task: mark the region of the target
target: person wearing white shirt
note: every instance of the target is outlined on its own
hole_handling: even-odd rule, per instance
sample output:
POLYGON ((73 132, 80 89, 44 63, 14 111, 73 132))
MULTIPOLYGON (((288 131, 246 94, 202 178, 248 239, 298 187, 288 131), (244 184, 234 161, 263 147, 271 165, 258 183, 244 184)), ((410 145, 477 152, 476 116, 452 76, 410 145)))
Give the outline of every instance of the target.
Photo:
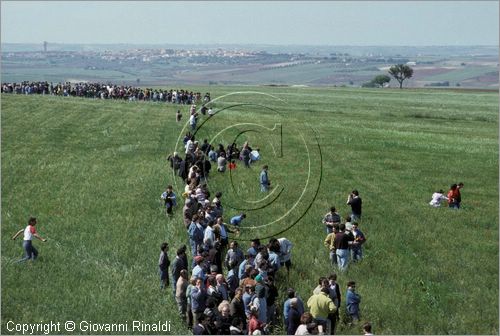
POLYGON ((272 239, 272 243, 270 240, 270 243, 274 244, 279 245, 279 249, 280 253, 279 254, 280 262, 281 266, 286 266, 287 272, 289 272, 289 268, 291 267, 291 250, 293 246, 292 242, 287 239, 288 238, 281 238, 277 239, 272 239))
POLYGON ((449 198, 444 195, 444 191, 442 189, 438 191, 434 193, 433 193, 431 201, 429 203, 431 206, 436 207, 440 207, 442 201, 447 201, 448 199, 449 198))
POLYGON ((28 222, 28 224, 25 229, 20 230, 11 238, 14 240, 20 235, 24 232, 23 247, 25 252, 25 256, 17 262, 21 262, 32 259, 31 260, 35 261, 38 255, 38 251, 36 249, 32 244, 33 238, 36 238, 46 243, 46 239, 42 238, 37 232, 35 228, 37 221, 35 217, 31 217, 28 222))
POLYGON ((190 125, 192 130, 194 131, 196 128, 196 113, 192 113, 190 117, 189 122, 190 125))
POLYGON ((209 221, 204 233, 204 241, 203 239, 204 244, 210 247, 214 246, 215 240, 215 234, 213 228, 214 223, 213 221, 209 221))

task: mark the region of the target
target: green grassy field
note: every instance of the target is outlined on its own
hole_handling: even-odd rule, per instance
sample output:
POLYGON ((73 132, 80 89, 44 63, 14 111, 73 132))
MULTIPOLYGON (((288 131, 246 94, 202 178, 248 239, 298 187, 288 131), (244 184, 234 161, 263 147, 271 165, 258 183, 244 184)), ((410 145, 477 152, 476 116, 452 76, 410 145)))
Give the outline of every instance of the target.
MULTIPOLYGON (((358 189, 364 204, 361 228, 367 237, 364 261, 338 276, 344 296, 347 280, 355 280, 360 294, 362 321, 372 321, 375 334, 498 334, 498 151, 498 93, 483 93, 474 91, 334 89, 211 86, 192 88, 222 98, 214 102, 219 113, 200 127, 198 139, 211 138, 215 143, 246 140, 262 149, 262 162, 248 170, 239 165, 232 176, 211 174, 210 191, 222 191, 226 219, 244 207, 249 213, 240 237, 245 248, 252 237, 285 236, 294 243, 292 275, 278 274, 281 304, 287 287, 294 287, 306 301, 320 276, 333 273, 323 241, 325 235, 321 218, 332 204, 344 215, 349 212, 345 197, 354 188, 358 189), (463 180, 463 208, 459 211, 429 208, 431 193, 463 180), (270 165, 270 178, 280 196, 266 208, 254 209, 265 203, 258 189, 259 165, 270 165), (259 91, 267 94, 252 93, 224 95, 244 91, 259 91), (280 124, 283 134, 270 130, 280 124)), ((152 322, 170 320, 173 334, 189 333, 178 318, 171 292, 160 294, 157 267, 160 242, 169 241, 173 260, 175 248, 187 242, 179 206, 173 219, 165 218, 158 198, 167 184, 174 184, 179 196, 182 185, 166 165, 166 154, 173 151, 184 126, 175 122, 176 105, 121 102, 69 98, 2 95, 1 107, 2 231, 2 333, 9 334, 5 323, 34 323, 42 321, 92 321, 98 323, 122 323, 134 320, 152 322), (48 243, 34 242, 41 255, 36 263, 15 264, 22 254, 21 238, 14 242, 9 238, 25 225, 30 215, 38 217, 38 230, 48 243)), ((339 334, 360 334, 360 326, 339 325, 339 334)), ((182 107, 185 122, 188 107, 182 107)))

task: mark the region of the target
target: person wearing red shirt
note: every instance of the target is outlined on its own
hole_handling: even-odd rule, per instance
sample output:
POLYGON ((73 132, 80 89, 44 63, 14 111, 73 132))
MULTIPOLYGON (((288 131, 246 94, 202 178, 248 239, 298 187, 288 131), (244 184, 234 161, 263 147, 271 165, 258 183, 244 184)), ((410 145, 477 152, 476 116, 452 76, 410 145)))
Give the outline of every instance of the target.
POLYGON ((459 202, 458 202, 460 195, 459 193, 457 184, 452 184, 454 185, 451 185, 450 189, 447 195, 449 207, 455 209, 459 209, 459 202))
POLYGON ((256 307, 252 307, 251 310, 251 316, 249 320, 248 327, 248 335, 252 335, 258 329, 261 333, 265 333, 264 332, 265 323, 261 322, 258 318, 258 310, 256 307))

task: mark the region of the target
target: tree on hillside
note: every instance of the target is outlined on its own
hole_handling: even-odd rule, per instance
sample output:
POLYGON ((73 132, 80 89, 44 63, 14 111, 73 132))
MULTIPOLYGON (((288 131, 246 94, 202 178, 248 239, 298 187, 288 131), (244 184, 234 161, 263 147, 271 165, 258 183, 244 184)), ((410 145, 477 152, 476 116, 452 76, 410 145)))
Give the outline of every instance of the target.
POLYGON ((389 74, 395 78, 399 83, 400 85, 400 90, 402 87, 403 81, 407 79, 407 78, 411 78, 413 74, 413 70, 410 66, 402 64, 398 64, 390 67, 389 72, 389 74))
POLYGON ((389 83, 390 81, 390 77, 386 75, 378 75, 371 81, 375 84, 381 87, 383 87, 385 83, 389 83))

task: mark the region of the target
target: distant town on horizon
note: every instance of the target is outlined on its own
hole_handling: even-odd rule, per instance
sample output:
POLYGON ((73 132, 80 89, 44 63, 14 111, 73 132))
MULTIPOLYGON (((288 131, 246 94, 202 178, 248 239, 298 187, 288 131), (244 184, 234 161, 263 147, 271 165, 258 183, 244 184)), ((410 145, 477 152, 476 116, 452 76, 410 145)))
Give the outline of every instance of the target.
POLYGON ((38 43, 2 43, 2 82, 36 81, 77 82, 81 81, 110 82, 122 85, 160 86, 173 83, 183 84, 262 85, 348 86, 357 87, 362 86, 378 75, 385 74, 392 64, 406 64, 414 68, 414 76, 406 83, 408 87, 457 87, 491 89, 498 89, 498 46, 343 46, 226 44, 71 44, 42 41, 38 43))

